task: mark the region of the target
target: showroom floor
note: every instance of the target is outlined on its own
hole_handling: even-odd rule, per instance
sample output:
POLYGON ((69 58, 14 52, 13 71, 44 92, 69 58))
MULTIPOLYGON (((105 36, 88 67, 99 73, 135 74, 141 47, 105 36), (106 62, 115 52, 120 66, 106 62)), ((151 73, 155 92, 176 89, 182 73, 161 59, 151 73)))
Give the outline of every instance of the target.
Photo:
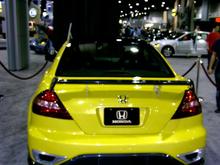
MULTIPOLYGON (((25 165, 26 163, 27 152, 26 133, 27 106, 30 98, 37 87, 37 85, 40 80, 42 73, 36 77, 32 79, 28 80, 19 80, 11 76, 3 70, 3 69, 0 65, 0 95, 4 95, 4 97, 0 99, 0 165, 25 165)), ((203 71, 201 69, 199 82, 198 95, 204 99, 203 103, 204 123, 208 133, 207 146, 207 152, 206 165, 220 165, 220 154, 219 150, 220 146, 220 114, 215 114, 214 111, 216 109, 215 102, 215 88, 209 81, 206 77, 203 71)), ((30 65, 28 70, 18 71, 13 73, 23 76, 27 76, 31 75, 37 71, 44 63, 44 55, 38 55, 30 51, 30 65)), ((195 58, 168 58, 168 60, 176 71, 180 74, 185 73, 192 65, 197 59, 195 58)), ((0 60, 7 66, 7 50, 0 50, 0 60)), ((186 76, 192 79, 196 82, 197 68, 196 67, 186 76)), ((206 65, 207 59, 202 59, 206 65)))

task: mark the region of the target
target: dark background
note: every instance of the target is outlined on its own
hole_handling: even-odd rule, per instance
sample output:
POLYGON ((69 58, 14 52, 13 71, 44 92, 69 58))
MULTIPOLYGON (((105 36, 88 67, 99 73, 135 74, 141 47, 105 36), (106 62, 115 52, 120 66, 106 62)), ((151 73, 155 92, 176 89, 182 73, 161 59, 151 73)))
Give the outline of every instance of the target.
POLYGON ((119 11, 118 6, 116 0, 76 0, 72 1, 68 0, 63 0, 61 1, 54 1, 54 20, 53 24, 54 26, 54 30, 53 41, 55 49, 59 49, 67 38, 67 36, 69 25, 72 21, 72 35, 74 40, 79 42, 83 42, 101 40, 108 40, 116 37, 119 33, 119 11))

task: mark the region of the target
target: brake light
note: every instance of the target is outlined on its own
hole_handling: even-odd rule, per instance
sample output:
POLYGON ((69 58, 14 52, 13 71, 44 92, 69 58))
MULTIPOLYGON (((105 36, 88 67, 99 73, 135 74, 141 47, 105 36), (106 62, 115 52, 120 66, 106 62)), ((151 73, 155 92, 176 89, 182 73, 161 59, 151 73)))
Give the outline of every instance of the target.
POLYGON ((181 103, 176 112, 173 116, 172 119, 177 119, 187 117, 193 116, 201 113, 202 112, 201 108, 201 104, 199 103, 198 99, 195 94, 192 90, 189 90, 185 91, 185 93, 181 103))
POLYGON ((54 91, 49 90, 45 90, 36 97, 33 102, 32 111, 37 114, 40 115, 56 118, 65 119, 72 119, 72 118, 63 105, 54 91))

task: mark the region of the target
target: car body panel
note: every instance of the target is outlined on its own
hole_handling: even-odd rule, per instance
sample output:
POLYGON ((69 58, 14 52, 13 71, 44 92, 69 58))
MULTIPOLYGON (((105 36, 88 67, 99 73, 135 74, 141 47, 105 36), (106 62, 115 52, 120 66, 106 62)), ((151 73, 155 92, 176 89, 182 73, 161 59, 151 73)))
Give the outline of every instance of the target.
POLYGON ((205 129, 200 126, 201 125, 202 115, 182 120, 174 120, 169 122, 160 133, 156 134, 130 135, 95 135, 86 135, 79 129, 74 121, 64 121, 49 119, 34 114, 31 123, 32 126, 29 129, 29 150, 36 149, 42 151, 59 155, 63 155, 67 156, 67 160, 75 157, 81 155, 86 152, 87 154, 106 153, 104 154, 121 153, 125 153, 125 151, 129 153, 166 153, 173 156, 178 159, 175 155, 186 152, 193 151, 196 149, 206 145, 204 138, 206 137, 206 133, 205 129))
POLYGON ((141 153, 163 153, 171 156, 180 162, 185 163, 177 157, 180 154, 194 151, 200 148, 205 148, 206 144, 206 131, 203 125, 203 118, 202 114, 181 119, 171 119, 178 108, 183 97, 184 91, 193 87, 189 83, 176 83, 179 82, 187 82, 188 80, 176 73, 162 55, 161 56, 170 68, 175 77, 166 78, 162 77, 147 77, 139 78, 138 81, 142 81, 146 83, 136 83, 137 79, 130 77, 57 77, 58 81, 53 89, 71 116, 73 120, 68 120, 42 116, 32 112, 32 104, 35 97, 41 92, 51 88, 51 84, 56 74, 56 70, 63 53, 66 47, 69 43, 65 42, 59 51, 54 61, 45 73, 38 87, 30 101, 28 109, 28 148, 31 159, 36 160, 32 152, 34 150, 56 155, 65 156, 64 162, 84 154, 108 154, 141 153), (118 125, 108 126, 104 124, 104 107, 132 108, 137 106, 140 110, 140 123, 137 125, 118 125), (128 100, 125 104, 118 101, 118 95, 126 96, 128 100), (123 81, 129 81, 134 83, 123 84, 123 81), (122 83, 112 83, 113 81, 122 81, 122 83), (89 83, 78 83, 81 81, 89 83), (111 82, 111 83, 101 83, 103 82, 111 82))
POLYGON ((187 87, 181 86, 177 86, 178 92, 177 90, 173 90, 173 86, 158 86, 158 91, 154 91, 156 90, 154 85, 121 85, 119 89, 119 85, 106 85, 102 84, 98 85, 75 85, 71 87, 71 85, 58 84, 54 89, 61 100, 65 100, 63 103, 68 110, 70 114, 78 124, 85 134, 135 134, 156 133, 160 132, 163 127, 170 119, 175 112, 179 105, 184 92, 187 87), (126 128, 123 126, 105 126, 103 116, 105 106, 106 107, 118 107, 118 109, 122 108, 137 107, 140 109, 140 124, 137 126, 130 126, 126 128), (123 104, 118 101, 118 96, 120 95, 128 97, 128 104, 123 104), (163 120, 157 117, 159 113, 162 117, 163 115, 163 120), (90 127, 90 123, 94 123, 92 127, 90 127), (165 111, 164 109, 169 109, 169 111, 165 111), (160 104, 157 102, 160 101, 160 104), (117 130, 114 128, 118 128, 117 130))

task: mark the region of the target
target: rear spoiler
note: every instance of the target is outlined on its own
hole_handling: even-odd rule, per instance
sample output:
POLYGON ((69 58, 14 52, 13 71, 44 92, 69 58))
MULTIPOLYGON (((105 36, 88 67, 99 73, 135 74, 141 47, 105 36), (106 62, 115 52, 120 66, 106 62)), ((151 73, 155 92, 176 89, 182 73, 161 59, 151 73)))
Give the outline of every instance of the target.
POLYGON ((174 80, 113 80, 93 79, 95 80, 90 79, 86 80, 87 79, 82 80, 74 79, 58 79, 57 83, 60 84, 110 84, 125 85, 123 84, 130 85, 128 84, 132 85, 136 84, 143 85, 189 85, 192 89, 194 88, 194 84, 192 80, 190 79, 178 81, 174 80))

